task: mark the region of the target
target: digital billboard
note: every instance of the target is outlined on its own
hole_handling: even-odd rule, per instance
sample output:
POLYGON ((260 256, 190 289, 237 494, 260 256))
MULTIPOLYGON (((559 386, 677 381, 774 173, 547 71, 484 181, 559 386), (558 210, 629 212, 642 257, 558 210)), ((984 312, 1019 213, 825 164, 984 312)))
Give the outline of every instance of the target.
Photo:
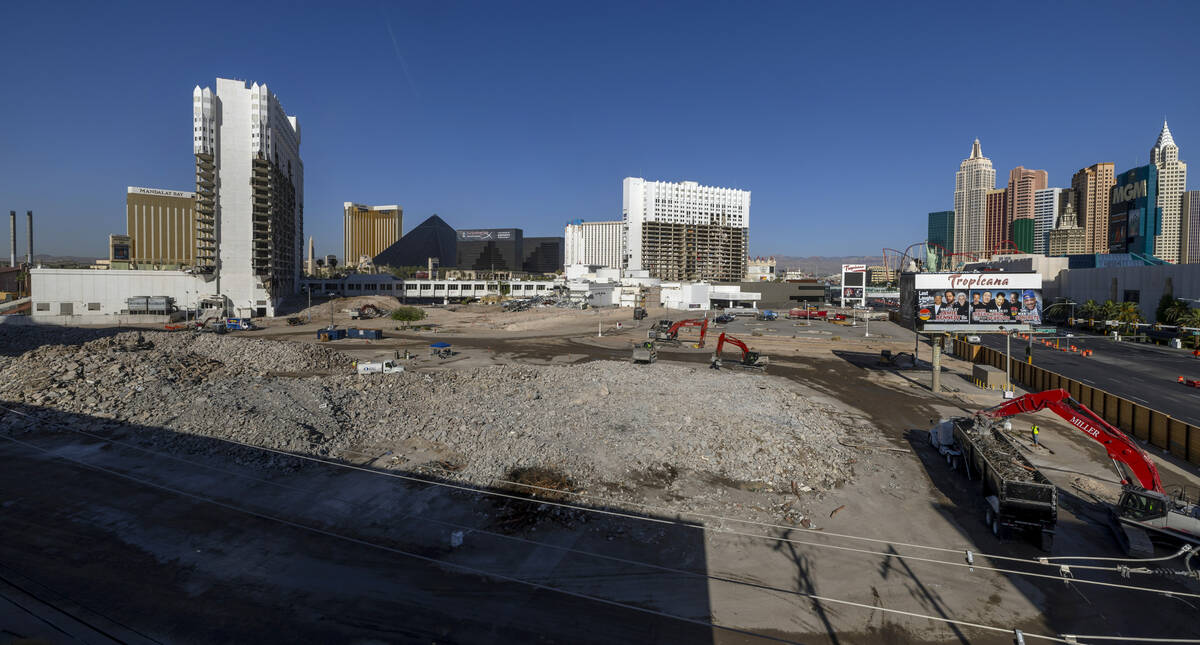
POLYGON ((1161 233, 1161 208, 1157 206, 1157 169, 1153 164, 1132 169, 1117 176, 1114 185, 1110 190, 1110 209, 1108 234, 1109 250, 1113 253, 1135 253, 1152 255, 1154 251, 1154 240, 1156 235, 1161 233))
POLYGON ((1022 329, 1041 324, 1043 306, 1040 274, 1030 273, 923 273, 912 275, 912 285, 906 284, 902 297, 911 304, 914 324, 919 329, 953 331, 961 327, 963 331, 978 330, 1022 329))

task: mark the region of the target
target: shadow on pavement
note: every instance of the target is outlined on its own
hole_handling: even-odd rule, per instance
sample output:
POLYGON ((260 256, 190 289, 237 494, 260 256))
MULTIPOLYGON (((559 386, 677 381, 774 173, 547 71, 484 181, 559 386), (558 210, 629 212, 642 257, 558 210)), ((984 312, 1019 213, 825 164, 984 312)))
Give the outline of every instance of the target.
POLYGON ((0 501, 0 569, 30 579, 111 622, 109 627, 133 642, 329 642, 714 643, 767 642, 752 636, 721 631, 666 615, 707 623, 711 620, 704 533, 698 528, 547 506, 542 499, 499 498, 486 493, 514 491, 496 488, 464 489, 461 482, 421 472, 424 483, 379 476, 385 469, 352 470, 238 446, 207 437, 4 401, 0 419, 0 501))

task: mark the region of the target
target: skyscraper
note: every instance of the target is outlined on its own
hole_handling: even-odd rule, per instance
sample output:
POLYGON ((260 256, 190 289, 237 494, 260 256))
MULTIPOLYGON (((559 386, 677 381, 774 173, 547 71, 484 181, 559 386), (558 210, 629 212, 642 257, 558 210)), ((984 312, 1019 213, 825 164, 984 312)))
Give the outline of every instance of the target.
POLYGON ((1035 192, 1034 201, 1034 228, 1033 253, 1042 254, 1048 254, 1049 246, 1049 233, 1057 227, 1060 202, 1065 191, 1061 188, 1045 188, 1035 192))
POLYGON ((1085 230, 1086 253, 1108 253, 1109 212, 1110 208, 1110 192, 1115 183, 1115 173, 1114 164, 1110 162, 1102 162, 1079 170, 1072 178, 1072 186, 1077 200, 1075 204, 1079 219, 1079 225, 1085 230))
POLYGON ((1155 238, 1155 256, 1167 262, 1174 263, 1180 262, 1181 239, 1181 201, 1186 185, 1186 163, 1179 161, 1179 151, 1165 120, 1161 132, 1151 152, 1151 163, 1157 167, 1158 181, 1157 201, 1162 211, 1161 232, 1155 238))
POLYGON ((986 192, 986 225, 985 242, 983 252, 988 253, 996 250, 1012 248, 1007 243, 1011 238, 1008 226, 1009 218, 1007 210, 1009 200, 1007 189, 993 189, 986 192))
POLYGON ((1181 202, 1181 249, 1180 262, 1189 264, 1200 263, 1200 190, 1184 191, 1181 202))
POLYGON ((1014 224, 1017 220, 1034 219, 1035 201, 1036 191, 1047 188, 1048 176, 1045 170, 1028 169, 1019 166, 1010 171, 1007 189, 1007 216, 1008 220, 1006 231, 1008 239, 1012 240, 1016 239, 1014 224))
POLYGON ((303 253, 303 165, 299 154, 300 132, 297 117, 286 115, 277 97, 263 84, 217 78, 215 92, 209 88, 194 87, 193 99, 197 194, 197 264, 215 272, 215 292, 228 298, 228 306, 238 315, 272 316, 283 297, 298 291, 303 253))
POLYGON ((579 220, 566 225, 565 230, 565 265, 577 264, 594 265, 610 268, 620 268, 624 254, 621 242, 623 225, 622 221, 586 222, 579 220))
POLYGON ((647 181, 641 178, 627 177, 623 183, 623 216, 627 270, 649 270, 650 276, 665 280, 686 280, 739 281, 745 276, 748 245, 750 191, 699 185, 695 181, 671 182, 647 181))
POLYGON ((369 206, 344 201, 344 243, 343 262, 348 265, 356 265, 363 256, 374 258, 401 238, 403 212, 399 205, 369 206))
POLYGON ((961 162, 955 181, 954 210, 955 214, 954 225, 955 252, 972 252, 979 253, 988 251, 986 235, 986 227, 988 191, 995 189, 995 172, 989 159, 982 156, 980 143, 977 138, 973 144, 970 156, 961 162))
POLYGON ((927 243, 940 245, 946 254, 954 253, 955 223, 954 211, 940 211, 928 213, 927 243))

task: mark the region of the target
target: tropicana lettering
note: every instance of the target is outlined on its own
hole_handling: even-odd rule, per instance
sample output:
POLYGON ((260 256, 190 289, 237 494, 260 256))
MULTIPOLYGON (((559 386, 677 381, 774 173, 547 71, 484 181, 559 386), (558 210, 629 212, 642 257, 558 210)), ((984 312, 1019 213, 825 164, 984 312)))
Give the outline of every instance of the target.
POLYGON ((952 274, 948 276, 951 289, 970 289, 976 287, 1005 287, 1009 286, 1009 278, 1005 277, 989 275, 974 275, 952 274))

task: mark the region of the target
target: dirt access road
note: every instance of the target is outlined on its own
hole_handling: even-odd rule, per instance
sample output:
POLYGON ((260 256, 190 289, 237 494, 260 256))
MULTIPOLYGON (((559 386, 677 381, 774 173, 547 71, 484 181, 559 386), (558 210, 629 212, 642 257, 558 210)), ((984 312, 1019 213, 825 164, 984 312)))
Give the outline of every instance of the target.
MULTIPOLYGON (((239 467, 236 449, 217 457, 184 456, 189 462, 64 432, 34 431, 0 443, 6 468, 0 470, 0 571, 47 604, 89 619, 92 642, 105 642, 97 633, 130 642, 318 641, 323 642, 699 642, 912 643, 935 642, 1010 643, 1011 635, 885 613, 886 608, 1048 634, 1071 633, 1173 637, 1197 635, 1189 610, 1157 595, 960 567, 966 550, 1028 558, 1042 555, 1028 543, 996 541, 981 523, 981 501, 923 443, 929 420, 983 405, 982 397, 934 398, 908 375, 872 368, 879 351, 867 340, 830 346, 806 343, 772 365, 768 379, 784 379, 839 404, 858 430, 843 439, 862 453, 853 485, 815 493, 819 512, 789 532, 717 518, 694 518, 704 529, 679 526, 675 514, 649 512, 649 520, 528 508, 509 500, 319 465, 266 471, 239 467), (862 603, 862 609, 798 596, 798 592, 862 603), (902 544, 942 545, 957 552, 927 551, 902 544), (884 543, 845 539, 834 534, 889 540, 884 543)), ((414 369, 453 369, 494 362, 568 362, 625 356, 630 338, 568 335, 461 337, 453 342, 462 353, 448 361, 416 360, 414 369)), ((648 505, 719 495, 757 517, 787 504, 791 493, 763 492, 689 472, 642 485, 648 505)), ((1056 554, 1115 555, 1111 542, 1092 517, 1096 505, 1082 498, 1065 502, 1056 554)), ((1103 455, 1051 420, 1042 420, 1064 477, 1103 476, 1103 455)), ((410 334, 353 350, 368 353, 428 343, 428 335, 410 334)), ((1188 590, 1161 579, 1080 574, 1080 578, 1188 590)), ((709 349, 663 352, 662 360, 706 363, 709 349)), ((992 565, 1045 574, 1047 567, 999 562, 992 565)), ((86 429, 90 419, 64 415, 60 423, 86 429)), ((41 632, 13 632, 70 641, 46 626, 41 632)))

